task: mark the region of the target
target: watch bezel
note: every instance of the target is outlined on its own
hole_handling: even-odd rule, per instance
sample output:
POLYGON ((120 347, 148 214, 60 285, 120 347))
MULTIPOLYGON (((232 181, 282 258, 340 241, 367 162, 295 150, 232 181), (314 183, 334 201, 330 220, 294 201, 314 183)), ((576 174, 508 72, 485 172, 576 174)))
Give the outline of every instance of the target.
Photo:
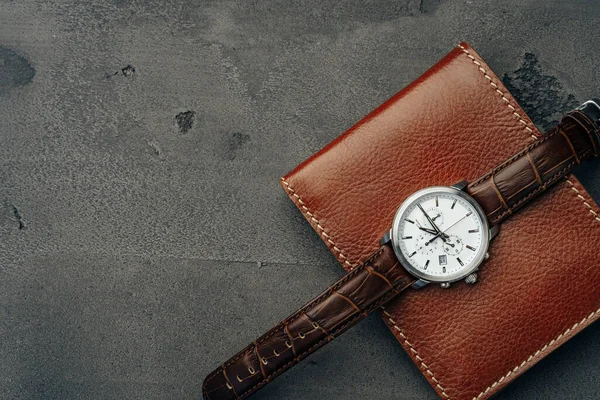
POLYGON ((489 247, 490 235, 489 224, 485 213, 480 205, 469 195, 463 191, 451 186, 433 186, 419 190, 408 197, 400 206, 396 212, 390 233, 391 244, 396 256, 404 268, 410 273, 418 278, 427 282, 444 283, 451 283, 465 278, 477 270, 484 260, 489 247), (470 268, 443 277, 427 274, 415 268, 406 258, 402 253, 397 235, 402 216, 407 209, 412 205, 417 198, 434 193, 449 193, 460 197, 472 205, 478 214, 482 222, 482 246, 476 258, 474 259, 470 268))

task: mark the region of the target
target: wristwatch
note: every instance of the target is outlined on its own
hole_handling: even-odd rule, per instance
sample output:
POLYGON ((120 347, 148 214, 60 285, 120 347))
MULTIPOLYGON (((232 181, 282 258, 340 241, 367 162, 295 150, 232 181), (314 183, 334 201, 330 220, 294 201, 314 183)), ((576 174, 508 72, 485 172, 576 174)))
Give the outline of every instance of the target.
POLYGON ((432 282, 448 289, 455 282, 463 280, 469 285, 477 282, 477 271, 488 257, 490 241, 498 234, 501 222, 560 180, 582 161, 597 157, 600 146, 600 100, 594 99, 586 102, 563 117, 558 125, 517 153, 472 182, 463 181, 451 186, 437 186, 425 188, 409 196, 398 208, 389 231, 383 235, 378 250, 315 298, 253 342, 206 377, 203 386, 203 400, 241 399, 248 397, 287 370, 408 288, 418 289, 432 282))

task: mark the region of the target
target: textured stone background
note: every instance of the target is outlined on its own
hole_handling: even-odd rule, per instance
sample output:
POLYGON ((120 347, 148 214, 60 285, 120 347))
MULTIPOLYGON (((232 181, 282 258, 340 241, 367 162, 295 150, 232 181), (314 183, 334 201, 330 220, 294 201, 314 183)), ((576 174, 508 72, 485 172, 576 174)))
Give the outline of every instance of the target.
MULTIPOLYGON (((82 1, 0 0, 0 392, 3 399, 199 399, 202 378, 222 361, 341 275, 341 268, 279 187, 278 179, 432 65, 462 39, 468 40, 504 80, 540 127, 548 128, 561 112, 594 95, 600 95, 598 1, 523 0, 501 1, 432 0, 268 1, 98 0, 82 1)), ((435 394, 380 320, 372 317, 260 392, 256 399, 434 399, 435 394)), ((597 398, 600 376, 600 327, 593 326, 542 362, 503 393, 499 399, 597 398)), ((578 174, 597 201, 600 197, 600 167, 591 167, 578 174)))

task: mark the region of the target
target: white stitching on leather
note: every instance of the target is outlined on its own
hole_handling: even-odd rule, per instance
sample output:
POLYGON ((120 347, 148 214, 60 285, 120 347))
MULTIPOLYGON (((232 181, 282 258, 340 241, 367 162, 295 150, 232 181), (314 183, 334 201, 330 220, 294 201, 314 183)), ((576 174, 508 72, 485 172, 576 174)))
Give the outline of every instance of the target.
POLYGON ((534 140, 538 138, 532 133, 535 131, 528 126, 527 122, 523 119, 521 115, 516 112, 516 108, 510 104, 510 100, 505 96, 505 93, 498 89, 498 85, 493 82, 491 77, 488 75, 486 70, 481 66, 482 64, 475 59, 465 47, 459 44, 458 46, 471 60, 478 68, 483 74, 495 91, 501 96, 502 100, 507 103, 507 107, 511 110, 513 114, 518 120, 521 123, 525 126, 524 128, 534 140))
POLYGON ((314 222, 314 225, 318 228, 317 231, 323 238, 326 242, 331 244, 333 249, 337 252, 343 263, 353 268, 353 264, 349 262, 346 256, 344 255, 342 250, 338 248, 330 234, 327 233, 326 229, 322 226, 317 218, 310 211, 298 194, 294 191, 287 181, 282 177, 281 180, 285 186, 287 190, 296 200, 295 200, 300 206, 302 212, 308 216, 309 222, 314 222))
POLYGON ((435 378, 434 374, 428 366, 424 362, 423 358, 419 355, 417 351, 414 347, 408 340, 408 339, 392 318, 391 314, 387 312, 383 306, 380 308, 387 318, 388 324, 389 322, 398 333, 403 340, 404 344, 408 346, 410 351, 414 356, 416 360, 421 364, 419 365, 429 376, 428 378, 432 380, 445 398, 449 400, 449 396, 445 391, 444 387, 441 386, 439 380, 435 378))
POLYGON ((570 180, 568 177, 565 177, 565 181, 569 184, 571 188, 575 193, 577 197, 578 198, 579 198, 588 209, 588 211, 592 214, 596 221, 600 222, 600 217, 599 217, 597 212, 593 210, 593 208, 580 193, 580 192, 570 180))
POLYGON ((472 398, 473 400, 477 400, 489 392, 493 388, 494 388, 513 373, 517 371, 535 358, 539 358, 540 354, 547 350, 559 341, 570 332, 575 329, 579 326, 600 313, 600 309, 597 310, 581 320, 580 322, 576 322, 572 327, 568 328, 554 339, 530 356, 524 361, 520 364, 504 375, 478 395, 472 398))

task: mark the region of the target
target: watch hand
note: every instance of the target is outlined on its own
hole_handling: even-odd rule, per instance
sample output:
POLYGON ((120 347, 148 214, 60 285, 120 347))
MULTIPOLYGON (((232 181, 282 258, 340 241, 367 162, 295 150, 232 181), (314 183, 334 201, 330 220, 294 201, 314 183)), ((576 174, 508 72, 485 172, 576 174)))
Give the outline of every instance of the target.
MULTIPOLYGON (((437 232, 434 237, 432 237, 429 241, 425 242, 425 246, 427 246, 432 242, 439 237, 447 244, 451 245, 453 247, 455 246, 451 244, 446 241, 449 237, 448 235, 443 232, 437 232)), ((435 232, 431 232, 429 233, 433 233, 435 232)))
MULTIPOLYGON (((434 230, 429 228, 420 227, 418 228, 428 233, 433 234, 437 236, 438 234, 439 233, 434 230)), ((438 236, 441 236, 445 238, 446 238, 450 237, 446 234, 442 232, 438 232, 441 234, 438 236)))
POLYGON ((429 222, 433 228, 436 232, 440 232, 440 230, 435 224, 433 221, 422 207, 420 204, 417 204, 418 208, 422 211, 426 218, 429 222))
POLYGON ((462 217, 454 223, 445 229, 442 233, 444 233, 451 228, 460 222, 467 217, 471 215, 471 211, 464 216, 462 217))
MULTIPOLYGON (((439 234, 441 233, 441 231, 433 221, 419 203, 417 205, 421 211, 422 211, 429 222, 435 231, 439 234)), ((446 241, 446 237, 439 235, 437 235, 437 236, 432 239, 434 239, 438 237, 441 237, 444 242, 446 241)))
POLYGON ((425 242, 425 246, 427 246, 432 242, 439 237, 440 237, 437 233, 436 236, 435 236, 429 240, 430 241, 425 242))

